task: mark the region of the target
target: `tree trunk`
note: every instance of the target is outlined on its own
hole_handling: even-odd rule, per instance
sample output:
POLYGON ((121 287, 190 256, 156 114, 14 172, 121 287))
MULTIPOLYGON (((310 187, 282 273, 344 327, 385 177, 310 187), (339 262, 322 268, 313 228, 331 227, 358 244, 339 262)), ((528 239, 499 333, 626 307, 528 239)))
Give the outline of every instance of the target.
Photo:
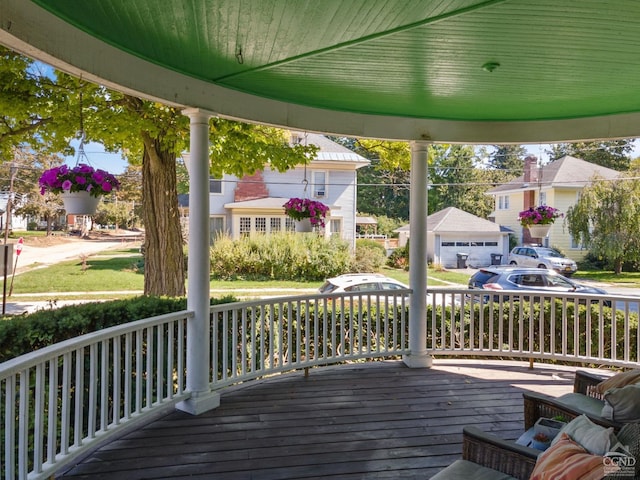
POLYGON ((142 187, 143 214, 145 231, 145 243, 144 295, 185 296, 185 271, 183 245, 176 185, 176 157, 173 151, 163 150, 161 142, 143 134, 144 145, 142 187))
POLYGON ((622 273, 623 263, 623 259, 620 257, 619 257, 614 260, 614 271, 615 275, 619 275, 622 273))

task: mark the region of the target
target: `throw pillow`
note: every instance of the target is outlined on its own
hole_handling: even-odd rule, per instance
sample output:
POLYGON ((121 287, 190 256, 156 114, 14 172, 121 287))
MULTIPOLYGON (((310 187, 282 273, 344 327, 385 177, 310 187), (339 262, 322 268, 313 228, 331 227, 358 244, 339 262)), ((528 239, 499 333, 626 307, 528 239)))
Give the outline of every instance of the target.
POLYGON ((604 397, 604 405, 602 411, 602 416, 609 419, 621 422, 636 422, 640 421, 640 385, 636 384, 632 384, 621 388, 614 388, 605 392, 604 397))
POLYGON ((599 480, 603 478, 605 473, 604 469, 603 456, 589 454, 581 446, 576 443, 565 433, 560 433, 558 442, 539 455, 534 468, 530 480, 599 480))
POLYGON ((640 369, 636 369, 625 372, 619 373, 599 383, 596 387, 596 391, 601 394, 612 388, 620 388, 630 384, 634 384, 640 382, 640 369))
POLYGON ((601 426, 594 423, 585 415, 580 415, 564 426, 552 442, 552 446, 560 440, 562 432, 567 435, 578 444, 591 454, 599 455, 603 455, 610 450, 613 445, 617 444, 618 441, 614 433, 613 427, 607 428, 601 426))

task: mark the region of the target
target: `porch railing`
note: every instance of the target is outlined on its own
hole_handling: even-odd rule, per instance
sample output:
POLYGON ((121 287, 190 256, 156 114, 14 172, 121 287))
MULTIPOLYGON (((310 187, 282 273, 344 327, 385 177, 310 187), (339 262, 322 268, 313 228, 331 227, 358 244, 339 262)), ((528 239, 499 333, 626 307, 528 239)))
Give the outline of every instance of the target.
POLYGON ((411 290, 388 290, 376 292, 360 292, 323 295, 295 296, 212 306, 212 352, 216 352, 212 359, 212 370, 211 384, 215 388, 277 372, 339 362, 368 358, 396 356, 408 353, 408 300, 411 290))
POLYGON ((159 316, 95 332, 42 349, 0 364, 0 412, 2 420, 2 446, 0 453, 4 480, 47 478, 62 466, 90 448, 98 441, 165 405, 175 403, 188 396, 184 389, 185 382, 186 322, 190 315, 187 311, 159 316))
MULTIPOLYGON (((185 311, 98 331, 0 364, 1 459, 4 479, 45 478, 111 434, 189 396, 186 386, 186 325, 193 313, 185 311)), ((346 361, 406 355, 409 351, 409 289, 275 298, 211 306, 211 334, 210 381, 213 389, 279 372, 346 361)), ((639 298, 533 292, 509 293, 438 288, 428 290, 426 349, 433 355, 491 356, 549 359, 592 364, 638 366, 640 351, 638 317, 639 298)))

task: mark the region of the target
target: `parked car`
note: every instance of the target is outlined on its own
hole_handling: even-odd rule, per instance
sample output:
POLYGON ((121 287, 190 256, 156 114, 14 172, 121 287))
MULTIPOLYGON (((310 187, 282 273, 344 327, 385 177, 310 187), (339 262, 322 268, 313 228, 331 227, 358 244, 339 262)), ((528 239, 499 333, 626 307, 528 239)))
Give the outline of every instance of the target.
POLYGON ((319 289, 319 293, 363 292, 378 290, 394 290, 409 289, 410 287, 394 279, 385 276, 381 274, 371 273, 356 273, 341 275, 337 277, 327 279, 319 289))
POLYGON ((507 263, 511 265, 522 267, 533 267, 551 269, 568 277, 574 274, 577 270, 577 266, 576 262, 564 256, 559 252, 551 248, 538 246, 520 246, 512 249, 508 257, 507 263))
MULTIPOLYGON (((487 267, 479 269, 475 274, 470 277, 468 284, 468 289, 479 289, 499 291, 538 290, 551 293, 558 293, 571 292, 588 294, 609 295, 606 291, 600 288, 584 285, 567 278, 552 270, 533 268, 521 268, 506 266, 500 267, 487 267)), ((610 306, 612 302, 606 301, 605 305, 610 306)))

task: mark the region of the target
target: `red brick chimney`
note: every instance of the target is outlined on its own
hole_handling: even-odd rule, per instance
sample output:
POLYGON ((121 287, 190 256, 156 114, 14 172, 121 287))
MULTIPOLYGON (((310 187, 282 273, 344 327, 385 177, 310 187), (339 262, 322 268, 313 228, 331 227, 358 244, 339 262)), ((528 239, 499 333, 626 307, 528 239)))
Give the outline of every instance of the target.
POLYGON ((269 197, 269 192, 264 182, 262 170, 250 175, 246 175, 238 182, 234 194, 234 201, 236 202, 252 200, 269 197))
POLYGON ((536 182, 539 180, 538 178, 537 157, 531 155, 524 158, 524 183, 536 182))

